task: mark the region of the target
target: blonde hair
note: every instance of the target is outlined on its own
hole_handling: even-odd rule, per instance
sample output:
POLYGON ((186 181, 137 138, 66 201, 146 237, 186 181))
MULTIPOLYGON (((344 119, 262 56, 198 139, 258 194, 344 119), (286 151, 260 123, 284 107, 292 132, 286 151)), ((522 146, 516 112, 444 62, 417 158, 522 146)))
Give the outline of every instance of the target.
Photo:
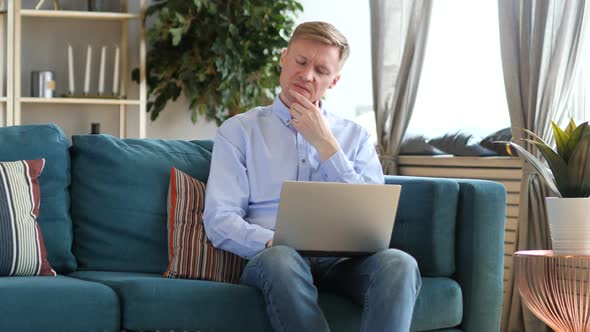
POLYGON ((293 41, 299 39, 307 39, 317 41, 323 44, 338 47, 340 50, 340 56, 339 58, 342 64, 347 60, 350 54, 350 47, 345 36, 330 23, 318 21, 306 22, 298 25, 292 34, 289 44, 289 47, 293 41))

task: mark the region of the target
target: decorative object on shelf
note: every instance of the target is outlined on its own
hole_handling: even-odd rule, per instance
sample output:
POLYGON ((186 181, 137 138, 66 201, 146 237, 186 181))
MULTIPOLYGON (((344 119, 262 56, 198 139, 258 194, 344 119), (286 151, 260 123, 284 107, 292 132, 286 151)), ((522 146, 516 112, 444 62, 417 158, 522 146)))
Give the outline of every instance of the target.
POLYGON ((53 98, 56 85, 54 78, 54 71, 32 71, 31 76, 31 97, 48 98, 53 98))
POLYGON ((88 44, 87 51, 85 73, 84 88, 83 92, 84 96, 89 94, 90 82, 91 70, 90 72, 91 67, 92 57, 92 46, 88 44))
POLYGON ((120 55, 120 49, 118 45, 115 45, 114 65, 113 66, 113 83, 112 87, 113 91, 113 96, 118 96, 119 90, 118 92, 119 82, 119 73, 120 67, 119 69, 120 55))
POLYGON ((100 63, 99 72, 98 93, 99 96, 102 96, 104 92, 104 84, 105 66, 106 50, 106 46, 102 46, 101 48, 100 63))
MULTIPOLYGON (((53 9, 56 10, 60 10, 59 0, 54 0, 53 3, 53 9)), ((35 7, 36 10, 39 10, 42 6, 44 4, 45 0, 40 0, 35 7)))
POLYGON ((74 95, 75 91, 74 67, 73 49, 71 45, 69 44, 68 44, 68 92, 70 95, 74 95))
MULTIPOLYGON (((278 64, 281 50, 287 46, 287 41, 295 22, 293 16, 304 8, 297 0, 231 1, 227 2, 205 1, 168 1, 153 3, 146 12, 145 19, 153 16, 155 22, 146 34, 151 47, 147 54, 148 112, 154 121, 170 100, 176 100, 182 92, 188 100, 192 123, 196 122, 198 114, 219 124, 228 118, 256 106, 270 103, 276 94, 280 69, 278 64)), ((139 81, 139 69, 133 72, 134 81, 139 81)))
POLYGON ((120 49, 118 45, 114 45, 114 59, 112 95, 106 94, 104 89, 107 69, 106 68, 107 46, 101 46, 99 65, 99 73, 97 93, 92 93, 90 89, 92 62, 92 46, 88 45, 87 50, 85 67, 84 88, 82 94, 76 93, 75 86, 74 59, 74 53, 71 44, 68 44, 67 50, 68 68, 68 92, 62 96, 70 98, 109 98, 120 99, 125 97, 118 95, 119 83, 120 49))
POLYGON ((514 142, 501 142, 507 143, 518 151, 520 156, 534 168, 550 189, 558 197, 547 197, 546 200, 548 220, 550 228, 553 251, 557 254, 571 254, 590 255, 590 223, 587 219, 590 212, 590 163, 590 128, 587 121, 577 126, 572 119, 564 131, 553 121, 552 128, 556 143, 556 151, 552 148, 538 136, 529 130, 523 129, 533 139, 523 139, 530 147, 536 146, 550 167, 549 168, 539 159, 525 148, 514 142))
POLYGON ((100 134, 100 123, 91 123, 91 130, 90 134, 100 134))

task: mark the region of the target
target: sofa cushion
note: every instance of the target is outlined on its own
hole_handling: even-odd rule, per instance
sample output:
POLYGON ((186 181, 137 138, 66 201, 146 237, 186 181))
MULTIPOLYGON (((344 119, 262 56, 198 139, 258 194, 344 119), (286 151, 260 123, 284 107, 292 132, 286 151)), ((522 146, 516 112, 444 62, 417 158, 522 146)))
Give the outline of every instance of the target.
POLYGON ((40 191, 38 178, 43 169, 45 159, 26 161, 0 162, 0 276, 55 276, 55 272, 47 259, 47 254, 42 234, 37 221, 39 211, 40 191))
MULTIPOLYGON (((462 295, 460 287, 455 281, 449 278, 431 278, 427 277, 422 279, 422 286, 416 302, 412 320, 411 331, 420 331, 437 330, 445 328, 457 326, 461 321, 463 312, 462 307, 462 295)), ((341 332, 348 331, 352 332, 360 330, 361 318, 362 311, 360 306, 347 298, 330 293, 320 293, 319 302, 332 330, 341 332)))
POLYGON ((33 160, 43 158, 45 162, 44 170, 39 178, 41 195, 38 221, 43 235, 49 261, 55 270, 63 273, 72 271, 76 269, 76 261, 71 251, 72 243, 72 226, 69 213, 70 203, 70 195, 68 189, 70 182, 70 161, 68 151, 69 142, 60 128, 51 124, 4 127, 0 128, 0 161, 33 160))
MULTIPOLYGON (((87 280, 101 282, 113 288, 118 294, 123 305, 123 328, 134 330, 211 330, 232 331, 237 330, 260 331, 271 331, 270 324, 266 315, 264 300, 260 292, 252 287, 214 282, 164 278, 155 274, 114 272, 78 271, 70 276, 87 280)), ((451 327, 459 324, 462 317, 462 297, 460 287, 454 280, 447 278, 423 278, 421 290, 416 303, 412 325, 412 331, 419 331, 451 327)), ((333 331, 359 331, 362 310, 361 306, 344 297, 328 293, 320 293, 319 302, 333 331)))
POLYGON ((118 297, 112 289, 102 284, 84 281, 64 276, 57 276, 53 278, 25 277, 0 277, 0 331, 34 332, 99 331, 119 332, 120 316, 118 297))
POLYGON ((206 235, 203 220, 205 189, 204 183, 172 167, 170 177, 170 183, 168 197, 168 247, 169 265, 163 276, 174 278, 180 278, 205 280, 234 283, 238 283, 246 260, 232 253, 214 247, 206 235))
POLYGON ((74 228, 74 240, 73 250, 77 258, 81 270, 121 271, 163 273, 166 269, 168 260, 166 219, 167 213, 167 197, 171 166, 175 167, 195 178, 205 182, 208 176, 212 146, 212 141, 192 141, 145 139, 121 139, 106 135, 73 136, 73 144, 71 148, 72 170, 72 184, 71 188, 72 204, 71 212, 74 228))
POLYGON ((459 186, 455 181, 446 179, 439 179, 435 181, 425 178, 386 176, 385 183, 392 184, 402 184, 402 189, 390 246, 404 251, 410 254, 417 260, 421 274, 428 276, 451 276, 455 271, 455 244, 456 222, 459 186))
POLYGON ((115 290, 121 299, 123 316, 122 328, 130 330, 197 331, 271 331, 266 312, 262 295, 255 289, 247 286, 198 280, 176 279, 165 278, 161 275, 137 273, 111 272, 76 271, 71 276, 87 280, 102 282, 115 290))

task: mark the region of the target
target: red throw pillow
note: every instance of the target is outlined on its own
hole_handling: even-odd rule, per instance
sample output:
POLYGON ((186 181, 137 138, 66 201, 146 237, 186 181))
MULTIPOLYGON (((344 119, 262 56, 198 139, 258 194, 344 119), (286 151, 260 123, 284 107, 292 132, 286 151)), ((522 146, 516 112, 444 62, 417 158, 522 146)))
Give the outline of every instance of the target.
POLYGON ((42 171, 45 163, 44 159, 24 161, 0 162, 0 276, 53 276, 57 275, 48 261, 42 234, 39 225, 36 220, 39 212, 40 196, 40 188, 38 178, 42 171))
POLYGON ((169 264, 163 275, 170 278, 196 279, 232 283, 238 283, 242 271, 245 265, 246 260, 229 252, 215 248, 207 238, 203 222, 203 216, 205 189, 204 183, 172 167, 168 196, 168 248, 169 264))

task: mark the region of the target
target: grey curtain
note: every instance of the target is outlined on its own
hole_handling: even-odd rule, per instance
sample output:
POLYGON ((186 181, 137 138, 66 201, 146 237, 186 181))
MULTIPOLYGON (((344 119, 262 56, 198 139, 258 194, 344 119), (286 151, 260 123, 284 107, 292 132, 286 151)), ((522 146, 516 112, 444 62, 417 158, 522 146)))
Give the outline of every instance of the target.
POLYGON ((432 5, 432 0, 370 0, 372 56, 373 88, 373 100, 376 118, 376 124, 378 144, 378 150, 384 173, 389 174, 398 174, 398 168, 397 157, 402 139, 410 120, 416 97, 424 56, 432 5))
MULTIPOLYGON (((550 120, 563 124, 571 116, 580 118, 582 110, 575 110, 567 107, 573 87, 575 75, 582 61, 588 61, 580 58, 583 25, 587 15, 586 0, 520 0, 498 0, 501 50, 504 78, 513 136, 515 140, 523 137, 523 132, 517 128, 526 128, 536 133, 547 141, 553 141, 550 120)), ((522 179, 519 221, 517 241, 517 250, 540 249, 551 249, 551 244, 545 209, 545 197, 549 194, 540 178, 529 165, 525 165, 522 179)), ((511 286, 507 290, 502 315, 502 332, 531 331, 550 331, 547 327, 530 312, 521 301, 513 273, 508 276, 511 286)))

